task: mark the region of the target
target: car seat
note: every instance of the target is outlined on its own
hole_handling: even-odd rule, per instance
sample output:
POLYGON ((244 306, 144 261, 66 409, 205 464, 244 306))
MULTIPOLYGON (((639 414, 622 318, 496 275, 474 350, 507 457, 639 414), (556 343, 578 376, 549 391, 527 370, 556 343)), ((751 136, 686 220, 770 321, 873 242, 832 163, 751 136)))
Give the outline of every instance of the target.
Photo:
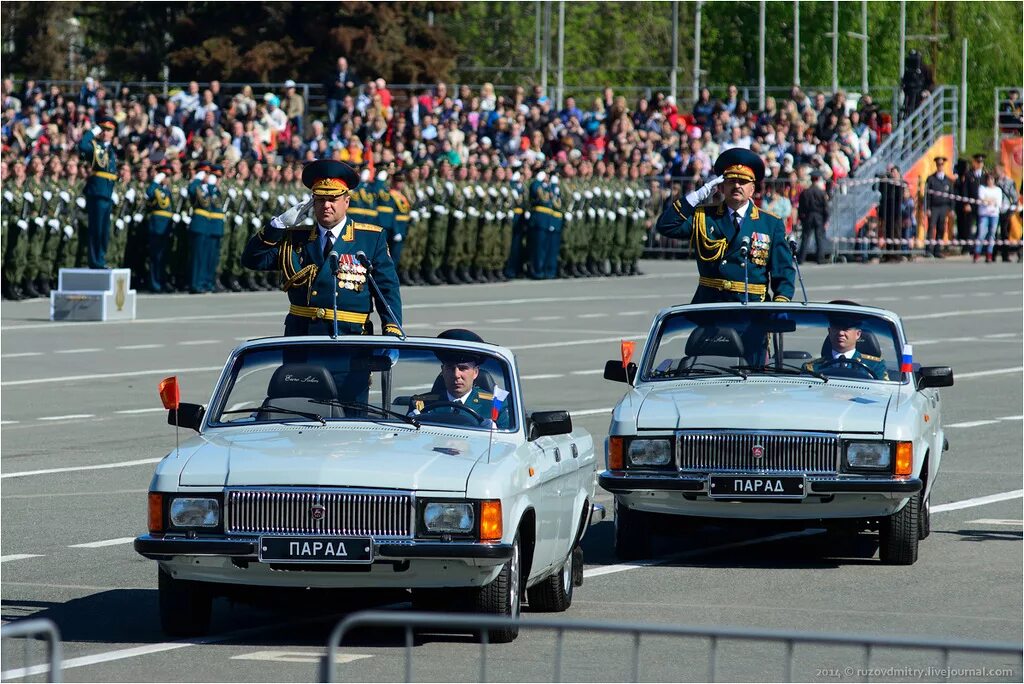
POLYGON ((268 383, 267 394, 258 416, 259 420, 290 418, 293 414, 279 413, 262 407, 271 406, 298 411, 319 413, 325 417, 343 417, 343 409, 321 404, 311 403, 310 399, 327 401, 339 399, 333 376, 323 366, 311 364, 285 364, 276 369, 268 383))

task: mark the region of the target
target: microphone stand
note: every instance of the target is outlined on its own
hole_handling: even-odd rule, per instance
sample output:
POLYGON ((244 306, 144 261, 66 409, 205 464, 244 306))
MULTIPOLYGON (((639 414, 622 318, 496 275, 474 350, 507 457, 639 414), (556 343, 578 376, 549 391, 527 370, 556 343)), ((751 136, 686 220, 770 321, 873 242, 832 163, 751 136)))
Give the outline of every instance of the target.
POLYGON ((803 297, 803 303, 807 305, 808 301, 807 295, 797 257, 798 249, 796 241, 790 238, 789 245, 793 257, 794 265, 796 269, 803 297))
POLYGON ((390 306, 387 301, 383 296, 372 274, 372 264, 366 254, 360 250, 354 255, 357 261, 366 268, 367 279, 370 284, 372 291, 384 308, 387 315, 390 320, 395 326, 399 328, 400 333, 399 338, 404 341, 407 337, 390 306))
POLYGON ((338 335, 337 308, 337 300, 338 284, 337 280, 339 269, 339 255, 336 251, 332 251, 328 256, 328 264, 332 264, 332 285, 333 307, 333 330, 331 338, 336 339, 338 335))
POLYGON ((749 240, 748 237, 743 237, 740 253, 742 258, 744 271, 744 296, 743 303, 744 305, 748 304, 748 293, 749 287, 748 266, 749 240))

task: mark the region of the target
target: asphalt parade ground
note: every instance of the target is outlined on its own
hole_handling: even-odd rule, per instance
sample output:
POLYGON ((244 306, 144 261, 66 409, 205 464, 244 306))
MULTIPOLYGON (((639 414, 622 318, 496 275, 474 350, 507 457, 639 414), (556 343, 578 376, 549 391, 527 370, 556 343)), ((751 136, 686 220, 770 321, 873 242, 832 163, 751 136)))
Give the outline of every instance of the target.
MULTIPOLYGON (((240 340, 281 333, 286 299, 280 291, 214 295, 139 296, 137 321, 124 323, 50 323, 47 301, 5 302, 0 312, 0 579, 3 622, 34 616, 55 620, 64 638, 65 681, 314 681, 329 632, 344 614, 366 607, 409 610, 406 593, 348 592, 265 609, 217 600, 209 638, 169 642, 159 631, 156 563, 136 555, 130 541, 146 529, 146 492, 155 463, 174 446, 174 434, 159 403, 155 384, 166 375, 178 374, 184 401, 206 403, 226 356, 240 340)), ((749 528, 665 530, 650 561, 621 565, 613 554, 611 519, 592 527, 585 540, 586 577, 565 617, 577 620, 734 627, 1021 642, 1022 634, 1022 272, 1019 263, 978 264, 951 258, 942 262, 805 266, 804 275, 811 300, 848 299, 895 310, 903 319, 918 362, 953 366, 956 385, 942 391, 949 447, 932 497, 933 529, 914 566, 882 566, 870 535, 843 547, 823 549, 821 533, 749 528)), ((600 377, 606 359, 618 358, 620 339, 644 340, 653 316, 663 306, 688 302, 697 282, 693 262, 645 261, 642 276, 403 289, 407 333, 430 336, 448 327, 466 327, 517 352, 528 410, 565 409, 603 445, 611 410, 623 388, 600 377)), ((574 681, 618 681, 630 676, 632 639, 604 634, 566 634, 563 678, 574 681)), ((395 633, 375 629, 346 644, 335 668, 339 680, 388 681, 404 678, 404 639, 395 633)), ((414 677, 424 680, 477 680, 480 646, 464 635, 418 636, 414 650, 414 677)), ((488 648, 490 678, 509 681, 551 680, 556 644, 551 633, 524 631, 515 643, 488 648)), ((697 681, 707 678, 708 642, 650 637, 640 645, 642 680, 697 681)), ((783 678, 783 648, 725 640, 718 644, 720 680, 777 681, 783 678)), ((797 647, 793 678, 808 681, 858 681, 863 657, 857 649, 797 647)), ((943 678, 937 654, 881 652, 872 656, 875 681, 937 681, 943 678)), ((947 674, 954 681, 1022 681, 1020 660, 952 654, 947 674)), ((4 644, 3 679, 39 681, 27 667, 46 662, 42 642, 4 644)), ((611 497, 598 489, 597 500, 611 510, 611 497)))

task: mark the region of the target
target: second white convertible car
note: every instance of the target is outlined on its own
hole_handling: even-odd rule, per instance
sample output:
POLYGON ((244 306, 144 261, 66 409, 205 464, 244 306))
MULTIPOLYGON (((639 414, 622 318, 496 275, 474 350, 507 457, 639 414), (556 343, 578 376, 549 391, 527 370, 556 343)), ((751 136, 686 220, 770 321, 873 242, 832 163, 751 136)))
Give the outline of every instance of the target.
MULTIPOLYGON (((515 359, 508 349, 487 344, 437 338, 344 337, 272 338, 244 343, 230 355, 208 405, 180 404, 169 420, 198 432, 160 461, 150 487, 148 533, 135 540, 135 551, 158 562, 161 622, 165 632, 181 636, 207 630, 213 596, 243 587, 258 591, 278 587, 347 588, 410 588, 415 607, 454 607, 500 615, 518 615, 523 597, 533 610, 565 611, 582 576, 581 540, 594 509, 595 455, 590 433, 574 429, 565 411, 526 412, 515 359), (468 400, 451 401, 441 363, 454 351, 460 359, 474 357, 478 371, 468 400)), ((517 628, 492 631, 490 641, 510 641, 517 628)))
POLYGON ((804 521, 839 531, 878 530, 882 562, 909 565, 917 559, 918 542, 930 533, 929 503, 945 446, 939 388, 954 384, 950 367, 917 365, 899 318, 890 311, 847 304, 690 304, 664 310, 655 318, 639 365, 609 360, 604 377, 631 385, 614 410, 607 445, 607 470, 599 476, 600 485, 615 496, 616 550, 620 557, 631 559, 648 555, 655 514, 709 518, 740 524, 744 520, 804 521))

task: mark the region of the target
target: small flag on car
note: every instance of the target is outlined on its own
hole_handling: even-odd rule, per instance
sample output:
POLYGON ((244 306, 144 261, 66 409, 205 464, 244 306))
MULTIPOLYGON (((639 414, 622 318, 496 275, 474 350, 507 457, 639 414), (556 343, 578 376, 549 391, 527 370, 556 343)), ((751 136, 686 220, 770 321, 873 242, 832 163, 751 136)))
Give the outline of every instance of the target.
POLYGON ((509 392, 501 388, 496 386, 493 393, 491 416, 491 420, 496 422, 498 420, 499 414, 504 405, 505 401, 509 395, 509 392))
POLYGON ((912 350, 912 345, 907 344, 903 346, 901 365, 901 372, 905 373, 909 373, 913 371, 912 350))
POLYGON ((623 368, 626 369, 632 359, 635 349, 635 342, 630 340, 622 340, 620 343, 620 350, 623 368))

